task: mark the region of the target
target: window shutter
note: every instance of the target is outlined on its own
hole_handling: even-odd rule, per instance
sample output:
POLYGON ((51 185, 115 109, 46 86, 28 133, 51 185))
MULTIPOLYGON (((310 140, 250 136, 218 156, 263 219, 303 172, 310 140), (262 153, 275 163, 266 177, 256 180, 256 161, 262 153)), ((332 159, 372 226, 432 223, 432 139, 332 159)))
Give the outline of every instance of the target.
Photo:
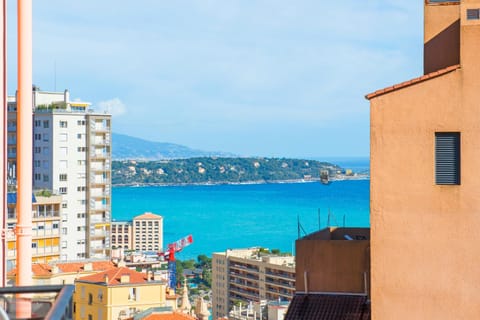
POLYGON ((460 133, 456 132, 437 132, 435 135, 435 166, 436 184, 443 185, 460 185, 460 133))

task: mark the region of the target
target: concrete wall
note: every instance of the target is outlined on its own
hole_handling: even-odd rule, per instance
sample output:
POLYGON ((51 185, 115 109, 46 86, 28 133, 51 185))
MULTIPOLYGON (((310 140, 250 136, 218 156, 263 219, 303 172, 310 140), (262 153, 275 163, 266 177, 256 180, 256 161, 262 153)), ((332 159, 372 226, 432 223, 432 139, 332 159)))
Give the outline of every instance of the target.
MULTIPOLYGON (((326 234, 326 229, 318 232, 319 239, 314 234, 296 241, 296 292, 328 292, 363 293, 366 291, 365 284, 366 279, 368 288, 368 275, 370 267, 370 263, 369 240, 329 240, 326 234)), ((364 231, 369 229, 358 229, 361 234, 369 233, 364 231)), ((350 234, 354 234, 354 230, 349 228, 350 234)))
POLYGON ((480 277, 477 266, 480 262, 477 245, 479 241, 480 212, 480 180, 477 175, 480 152, 480 90, 480 78, 477 74, 480 70, 480 20, 466 21, 466 8, 480 8, 480 0, 462 1, 460 8, 461 54, 460 69, 426 81, 371 99, 371 181, 372 313, 373 319, 466 319, 479 317, 478 296, 480 277), (461 185, 435 185, 435 132, 461 132, 461 185))

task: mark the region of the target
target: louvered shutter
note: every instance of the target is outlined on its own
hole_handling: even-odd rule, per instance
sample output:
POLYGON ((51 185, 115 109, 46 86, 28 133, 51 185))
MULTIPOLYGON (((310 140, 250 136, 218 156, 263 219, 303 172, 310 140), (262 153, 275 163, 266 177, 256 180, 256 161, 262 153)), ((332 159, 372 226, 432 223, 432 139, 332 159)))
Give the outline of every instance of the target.
POLYGON ((443 185, 460 185, 460 133, 456 132, 443 132, 435 134, 435 169, 436 184, 443 185))

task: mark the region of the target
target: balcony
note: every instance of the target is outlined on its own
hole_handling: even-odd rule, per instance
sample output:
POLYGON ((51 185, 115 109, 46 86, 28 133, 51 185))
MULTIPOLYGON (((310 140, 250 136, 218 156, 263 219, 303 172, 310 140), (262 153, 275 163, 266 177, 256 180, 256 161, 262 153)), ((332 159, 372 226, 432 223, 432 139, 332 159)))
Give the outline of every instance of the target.
POLYGON ((6 287, 0 288, 1 307, 6 314, 0 314, 0 318, 5 319, 16 319, 16 294, 35 294, 36 297, 40 294, 48 295, 49 299, 41 298, 33 298, 31 301, 32 306, 31 315, 31 319, 58 320, 69 320, 73 319, 73 303, 74 285, 51 285, 47 286, 35 286, 13 287, 6 287), (55 294, 55 296, 51 298, 51 294, 55 294))

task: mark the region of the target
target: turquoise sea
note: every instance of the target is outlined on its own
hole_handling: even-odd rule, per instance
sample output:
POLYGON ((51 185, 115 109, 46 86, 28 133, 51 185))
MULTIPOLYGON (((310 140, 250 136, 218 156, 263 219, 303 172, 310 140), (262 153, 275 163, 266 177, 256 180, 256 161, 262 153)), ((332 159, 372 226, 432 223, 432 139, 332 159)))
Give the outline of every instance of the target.
MULTIPOLYGON (((179 254, 177 258, 184 259, 195 258, 200 254, 206 254, 210 256, 212 252, 224 251, 229 248, 243 248, 253 246, 258 246, 290 252, 294 249, 294 242, 298 235, 297 216, 305 232, 310 233, 326 226, 330 211, 330 225, 345 226, 369 226, 369 180, 335 181, 327 186, 317 182, 271 184, 188 186, 128 187, 113 187, 112 204, 113 220, 130 220, 135 216, 148 211, 164 216, 164 244, 172 242, 189 234, 193 235, 194 243, 179 254)), ((357 162, 356 170, 366 166, 357 162)))

